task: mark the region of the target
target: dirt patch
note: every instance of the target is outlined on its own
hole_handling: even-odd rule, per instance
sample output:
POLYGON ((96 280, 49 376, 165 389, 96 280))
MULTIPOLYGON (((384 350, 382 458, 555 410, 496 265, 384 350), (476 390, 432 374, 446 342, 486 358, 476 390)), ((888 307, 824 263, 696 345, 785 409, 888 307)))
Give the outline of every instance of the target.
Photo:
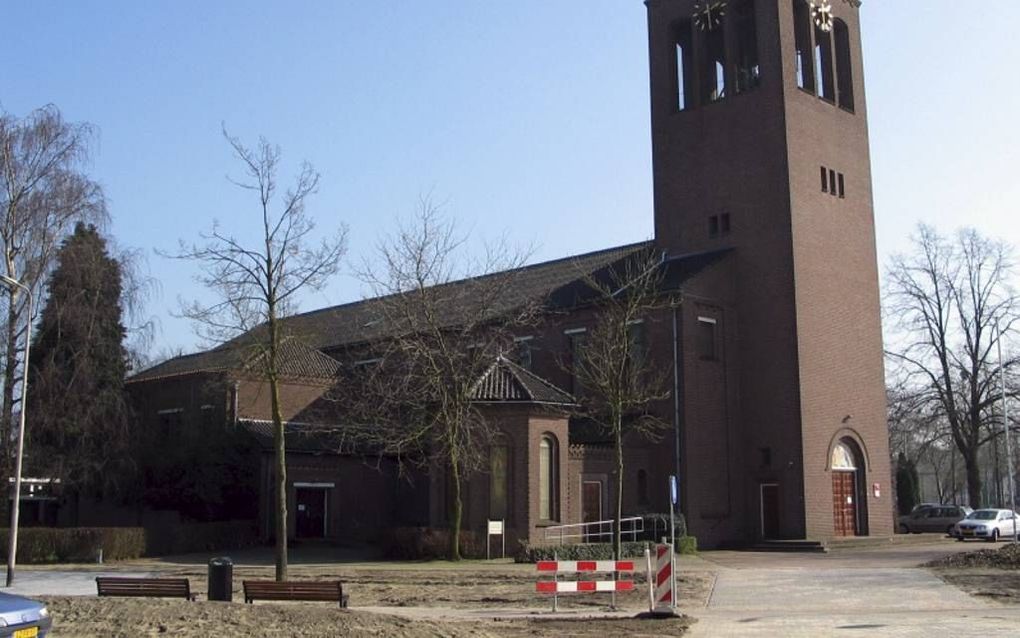
POLYGON ((962 569, 985 568, 1011 570, 1020 570, 1020 544, 1011 543, 996 549, 984 549, 971 552, 953 554, 925 563, 926 567, 941 569, 962 569))
POLYGON ((425 621, 413 621, 392 616, 339 610, 334 606, 312 603, 288 605, 281 604, 249 605, 230 603, 189 602, 173 600, 65 597, 45 599, 54 620, 54 634, 67 637, 202 636, 362 636, 391 636, 401 638, 440 636, 454 638, 498 635, 485 632, 484 628, 425 621))
POLYGON ((113 638, 143 636, 219 636, 232 637, 277 635, 419 638, 466 638, 470 637, 517 638, 526 636, 597 637, 624 635, 634 638, 658 636, 680 636, 692 622, 687 618, 660 620, 524 620, 480 622, 442 622, 407 619, 389 615, 340 610, 332 605, 312 603, 246 605, 237 603, 188 602, 175 600, 61 597, 45 599, 54 620, 54 635, 72 638, 102 636, 113 638))
POLYGON ((971 595, 1012 605, 1020 603, 1020 545, 1009 544, 996 549, 986 549, 949 555, 929 562, 924 565, 930 568, 944 581, 971 595))

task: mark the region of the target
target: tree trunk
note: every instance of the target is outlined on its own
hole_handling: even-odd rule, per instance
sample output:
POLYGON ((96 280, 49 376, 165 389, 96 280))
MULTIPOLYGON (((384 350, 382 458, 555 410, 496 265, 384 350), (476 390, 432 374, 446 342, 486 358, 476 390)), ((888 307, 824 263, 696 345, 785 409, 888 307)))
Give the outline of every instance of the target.
POLYGON ((270 379, 270 387, 272 406, 272 416, 274 427, 275 470, 276 482, 276 563, 275 576, 277 581, 285 581, 287 577, 288 560, 287 537, 287 485, 286 454, 284 428, 279 400, 279 390, 277 377, 273 375, 270 379))
MULTIPOLYGON (((13 410, 15 398, 14 388, 16 383, 16 376, 18 361, 18 333, 17 292, 12 291, 10 295, 5 339, 6 343, 6 352, 4 358, 3 389, 2 406, 0 410, 0 453, 0 476, 8 477, 12 475, 13 465, 12 461, 13 453, 12 446, 14 430, 13 423, 13 410)), ((9 499, 0 499, 0 513, 7 519, 10 508, 9 499)))
POLYGON ((449 560, 453 561, 457 561, 461 560, 460 546, 460 536, 462 520, 461 480, 459 468, 455 460, 451 465, 451 477, 454 496, 450 514, 449 547, 449 560))
POLYGON ((977 456, 977 449, 974 448, 961 453, 965 464, 966 471, 969 506, 974 509, 979 509, 982 505, 982 482, 979 463, 977 456))
POLYGON ((623 486, 623 473, 624 463, 622 441, 622 417, 618 414, 615 419, 616 485, 616 494, 613 548, 614 556, 616 560, 622 560, 622 532, 621 528, 622 524, 623 486))

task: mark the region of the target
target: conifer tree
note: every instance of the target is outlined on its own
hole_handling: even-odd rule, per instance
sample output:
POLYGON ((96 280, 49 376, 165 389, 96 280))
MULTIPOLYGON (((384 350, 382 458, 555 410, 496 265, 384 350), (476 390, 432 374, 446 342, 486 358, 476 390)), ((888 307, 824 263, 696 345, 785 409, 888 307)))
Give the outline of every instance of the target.
POLYGON ((34 475, 61 479, 62 483, 78 493, 106 494, 123 487, 129 465, 128 407, 124 392, 124 382, 128 367, 128 355, 124 345, 126 331, 122 318, 122 268, 118 260, 110 256, 106 241, 94 226, 79 223, 59 249, 56 266, 47 282, 47 298, 35 336, 30 359, 27 431, 30 443, 29 467, 34 475))

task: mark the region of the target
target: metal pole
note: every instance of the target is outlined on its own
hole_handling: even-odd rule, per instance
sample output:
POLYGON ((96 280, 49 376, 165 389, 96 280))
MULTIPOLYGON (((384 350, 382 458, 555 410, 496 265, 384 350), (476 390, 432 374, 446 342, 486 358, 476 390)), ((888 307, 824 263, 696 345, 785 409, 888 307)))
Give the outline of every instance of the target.
POLYGON ((26 327, 26 336, 23 359, 23 373, 15 472, 15 485, 11 515, 6 581, 6 586, 11 587, 14 581, 19 524, 20 499, 22 479, 22 464, 23 458, 27 391, 28 385, 28 367, 31 338, 33 298, 30 289, 26 286, 15 280, 5 276, 0 276, 0 280, 12 287, 11 294, 11 305, 16 301, 13 287, 18 287, 25 291, 28 301, 26 327))
POLYGON ((1003 420, 1003 426, 1005 433, 1008 481, 1010 504, 1010 510, 1013 514, 1013 543, 1017 543, 1017 527, 1015 507, 1015 495, 1010 430, 1008 418, 1008 405, 1006 397, 1006 390, 1003 365, 1002 364, 1002 341, 1003 335, 996 319, 997 345, 998 357, 1003 420))

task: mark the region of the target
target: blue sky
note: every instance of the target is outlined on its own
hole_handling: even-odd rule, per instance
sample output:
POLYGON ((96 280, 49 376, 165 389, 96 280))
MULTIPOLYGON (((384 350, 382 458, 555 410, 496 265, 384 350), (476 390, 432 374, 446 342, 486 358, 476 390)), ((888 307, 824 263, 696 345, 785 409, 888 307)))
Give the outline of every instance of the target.
MULTIPOLYGON (((196 297, 192 266, 155 255, 210 227, 212 218, 239 228, 254 212, 252 202, 224 179, 237 169, 220 134, 221 121, 235 134, 252 143, 260 134, 283 147, 285 185, 303 158, 315 165, 324 181, 308 208, 324 230, 342 221, 351 226, 349 259, 360 261, 398 216, 411 213, 420 194, 431 191, 467 229, 480 236, 508 235, 517 244, 533 247, 536 261, 648 238, 652 232, 651 179, 645 12, 640 0, 518 0, 506 3, 460 0, 292 2, 82 2, 5 2, 5 38, 0 39, 0 106, 18 116, 52 101, 70 120, 93 122, 100 132, 92 173, 109 195, 116 241, 145 251, 150 272, 162 285, 149 311, 161 321, 154 350, 197 343, 187 323, 169 316, 179 297, 196 297)), ((865 1, 862 13, 880 259, 905 248, 911 229, 922 219, 948 231, 966 224, 1019 245, 1020 135, 1014 119, 1020 107, 1015 65, 1020 59, 1015 27, 1020 21, 1020 2, 1001 3, 976 22, 960 23, 958 0, 865 1)), ((363 289, 346 268, 325 292, 303 300, 303 310, 359 298, 363 289)))

